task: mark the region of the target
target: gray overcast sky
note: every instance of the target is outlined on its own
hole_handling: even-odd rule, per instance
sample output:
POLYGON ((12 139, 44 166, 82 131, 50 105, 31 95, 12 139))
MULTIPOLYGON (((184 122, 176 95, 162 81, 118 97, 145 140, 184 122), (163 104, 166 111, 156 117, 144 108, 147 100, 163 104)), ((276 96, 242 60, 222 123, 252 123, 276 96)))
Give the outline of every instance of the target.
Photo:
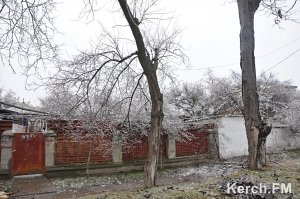
MULTIPOLYGON (((211 68, 217 76, 225 76, 229 74, 230 70, 240 71, 239 62, 239 25, 238 12, 236 3, 229 3, 224 0, 188 0, 184 1, 176 0, 161 0, 166 10, 171 11, 175 11, 179 25, 184 28, 182 35, 182 44, 186 49, 186 53, 190 57, 191 65, 190 69, 181 68, 175 72, 180 81, 196 81, 202 78, 208 68, 211 68)), ((258 73, 269 70, 277 74, 281 80, 286 80, 291 79, 296 86, 300 87, 300 24, 289 21, 284 21, 278 26, 274 25, 274 16, 269 16, 262 12, 257 12, 255 23, 256 49, 256 64, 258 73)), ((87 24, 85 20, 76 21, 82 7, 81 3, 75 4, 82 1, 66 0, 62 1, 57 10, 57 27, 63 34, 56 39, 65 44, 64 53, 70 55, 74 54, 80 50, 88 48, 92 38, 96 38, 99 28, 98 20, 109 29, 112 27, 119 18, 114 16, 110 11, 111 6, 104 7, 95 22, 87 24)), ((46 93, 41 89, 34 91, 25 91, 25 78, 18 74, 13 74, 9 68, 1 68, 0 81, 0 86, 5 88, 6 90, 11 89, 17 93, 19 97, 31 102, 34 105, 38 104, 38 97, 43 97, 46 93)), ((294 17, 300 20, 300 2, 295 9, 298 13, 294 17)))

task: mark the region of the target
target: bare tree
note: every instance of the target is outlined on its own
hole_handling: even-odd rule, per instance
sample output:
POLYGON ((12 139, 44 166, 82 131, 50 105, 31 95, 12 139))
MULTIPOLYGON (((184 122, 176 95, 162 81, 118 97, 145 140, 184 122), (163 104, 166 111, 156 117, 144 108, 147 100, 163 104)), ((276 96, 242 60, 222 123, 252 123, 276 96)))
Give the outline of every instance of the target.
POLYGON ((49 91, 46 97, 44 98, 39 99, 40 103, 40 109, 44 111, 49 113, 53 116, 58 116, 62 117, 65 115, 69 115, 69 119, 71 117, 75 117, 75 115, 78 115, 79 110, 81 113, 81 110, 76 109, 72 109, 73 105, 77 102, 80 97, 80 96, 74 94, 67 90, 65 90, 61 88, 57 88, 53 90, 49 90, 49 91))
POLYGON ((230 76, 228 77, 216 77, 213 73, 209 71, 208 73, 206 82, 207 86, 206 85, 209 94, 210 106, 212 111, 212 115, 216 116, 231 115, 241 114, 243 111, 243 107, 241 97, 241 92, 240 75, 237 73, 232 71, 230 76))
POLYGON ((254 169, 258 169, 258 164, 262 154, 262 150, 264 147, 266 139, 272 128, 261 117, 259 110, 259 104, 257 88, 256 72, 254 50, 255 46, 254 27, 254 16, 261 3, 267 11, 276 16, 277 21, 286 18, 283 16, 288 16, 291 10, 296 5, 297 0, 294 0, 292 5, 284 11, 284 5, 287 1, 273 0, 269 1, 255 0, 237 0, 241 30, 240 31, 240 62, 242 73, 242 93, 244 108, 244 112, 245 124, 248 142, 248 150, 249 154, 248 158, 249 168, 254 169))
POLYGON ((284 120, 289 126, 291 130, 291 131, 295 136, 300 134, 300 96, 299 92, 296 92, 295 96, 294 101, 291 102, 287 107, 284 112, 285 117, 283 118, 284 120))
POLYGON ((53 33, 56 31, 53 25, 53 18, 52 16, 55 5, 54 0, 38 0, 34 1, 24 0, 1 0, 0 3, 0 57, 1 61, 4 66, 10 66, 14 72, 17 64, 24 66, 26 74, 29 74, 36 71, 38 67, 46 61, 49 61, 56 57, 57 46, 54 45, 52 40, 53 33))
MULTIPOLYGON (((186 84, 186 83, 174 86, 170 91, 167 96, 168 103, 174 105, 178 113, 177 114, 192 118, 204 118, 221 117, 225 115, 243 115, 244 109, 242 101, 241 74, 236 72, 232 71, 230 76, 226 77, 217 77, 209 70, 207 77, 198 82, 186 84)), ((259 97, 259 108, 260 114, 264 120, 271 121, 277 120, 284 123, 284 117, 286 117, 285 111, 296 99, 296 87, 292 85, 292 81, 280 81, 275 74, 262 72, 258 77, 257 82, 257 90, 259 97)))
POLYGON ((13 105, 25 107, 23 108, 35 108, 30 104, 29 100, 28 102, 23 100, 18 97, 16 93, 11 90, 6 90, 2 88, 0 88, 0 101, 6 103, 13 105))
POLYGON ((180 111, 178 115, 183 115, 188 118, 200 118, 209 117, 209 105, 208 94, 204 86, 201 82, 196 82, 198 83, 185 83, 181 85, 177 85, 171 88, 171 90, 168 94, 167 99, 168 99, 168 103, 172 104, 180 111))
MULTIPOLYGON (((61 88, 63 90, 70 91, 76 96, 80 96, 71 109, 81 108, 80 110, 87 108, 92 114, 94 119, 98 118, 102 119, 106 117, 112 120, 126 122, 129 133, 134 125, 143 124, 148 126, 148 140, 149 144, 148 153, 145 164, 145 186, 150 187, 156 184, 157 169, 158 159, 160 151, 160 140, 163 118, 163 97, 160 87, 164 78, 169 74, 168 71, 172 66, 185 62, 186 58, 179 43, 179 37, 180 32, 173 23, 172 18, 161 18, 161 15, 155 11, 158 5, 158 0, 139 1, 135 0, 132 1, 120 0, 118 2, 122 16, 125 20, 127 25, 120 25, 114 26, 114 31, 109 31, 104 28, 98 40, 92 48, 92 50, 82 51, 79 55, 68 61, 64 61, 57 66, 57 73, 50 78, 51 84, 54 89, 61 88), (134 119, 141 122, 130 123, 134 119), (138 118, 143 114, 143 119, 138 118), (144 119, 147 115, 147 123, 144 119)), ((93 2, 86 2, 86 9, 87 14, 95 13, 93 2)))

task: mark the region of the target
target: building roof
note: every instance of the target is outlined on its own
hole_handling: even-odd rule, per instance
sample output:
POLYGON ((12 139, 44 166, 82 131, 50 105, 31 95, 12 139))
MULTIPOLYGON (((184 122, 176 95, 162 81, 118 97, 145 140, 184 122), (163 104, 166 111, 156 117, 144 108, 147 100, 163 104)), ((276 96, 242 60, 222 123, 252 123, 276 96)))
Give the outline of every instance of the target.
POLYGON ((13 116, 42 116, 49 115, 49 113, 32 109, 28 108, 26 108, 19 106, 15 105, 0 101, 0 119, 4 117, 5 118, 13 116))

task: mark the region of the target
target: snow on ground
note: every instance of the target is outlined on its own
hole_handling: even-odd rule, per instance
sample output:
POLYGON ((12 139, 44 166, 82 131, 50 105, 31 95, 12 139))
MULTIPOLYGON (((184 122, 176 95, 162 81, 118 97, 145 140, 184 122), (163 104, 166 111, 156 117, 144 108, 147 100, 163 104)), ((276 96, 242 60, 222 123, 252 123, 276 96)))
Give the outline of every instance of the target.
MULTIPOLYGON (((242 166, 238 164, 239 163, 234 161, 232 162, 222 162, 196 166, 190 166, 183 168, 176 168, 164 170, 159 172, 159 178, 165 178, 163 177, 169 178, 180 179, 185 177, 196 176, 201 178, 227 175, 235 172, 241 170, 242 166)), ((87 178, 88 177, 66 178, 61 178, 52 180, 53 185, 58 188, 81 188, 87 186, 97 186, 104 187, 110 185, 120 185, 124 183, 133 183, 131 182, 139 183, 143 183, 143 172, 138 173, 120 174, 105 176, 95 176, 87 178)))
POLYGON ((230 162, 226 162, 222 164, 208 165, 201 165, 197 167, 193 167, 183 168, 177 169, 177 176, 181 176, 184 177, 192 175, 198 175, 202 177, 221 176, 227 175, 240 170, 241 168, 242 167, 236 164, 237 163, 230 162))
POLYGON ((86 177, 68 178, 64 178, 54 179, 52 182, 55 187, 60 188, 68 188, 66 187, 73 188, 81 188, 85 186, 97 186, 104 187, 108 185, 119 185, 123 183, 135 181, 141 181, 142 179, 142 175, 140 174, 125 174, 121 175, 101 176, 86 177))

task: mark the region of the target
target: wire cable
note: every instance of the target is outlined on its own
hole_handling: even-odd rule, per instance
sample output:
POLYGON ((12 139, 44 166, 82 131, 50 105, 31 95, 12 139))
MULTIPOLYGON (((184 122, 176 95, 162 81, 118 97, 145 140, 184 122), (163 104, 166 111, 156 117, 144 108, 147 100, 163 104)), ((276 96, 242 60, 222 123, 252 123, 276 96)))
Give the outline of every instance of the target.
POLYGON ((300 51, 300 49, 298 49, 292 53, 280 61, 274 65, 270 67, 265 71, 263 72, 265 73, 273 69, 288 59, 294 55, 298 52, 300 51))
MULTIPOLYGON (((269 55, 273 54, 278 51, 289 46, 299 40, 300 40, 300 36, 293 40, 279 47, 264 54, 257 56, 256 55, 256 59, 259 59, 269 55)), ((241 63, 239 62, 233 62, 235 63, 231 63, 223 65, 218 65, 214 66, 206 67, 193 68, 181 69, 181 71, 188 71, 203 70, 217 68, 227 67, 235 65, 241 63)), ((299 49, 297 50, 285 59, 281 61, 278 65, 299 51, 299 49)), ((272 67, 276 67, 277 65, 276 66, 272 66, 271 69, 266 70, 268 71, 272 69, 272 67)))

